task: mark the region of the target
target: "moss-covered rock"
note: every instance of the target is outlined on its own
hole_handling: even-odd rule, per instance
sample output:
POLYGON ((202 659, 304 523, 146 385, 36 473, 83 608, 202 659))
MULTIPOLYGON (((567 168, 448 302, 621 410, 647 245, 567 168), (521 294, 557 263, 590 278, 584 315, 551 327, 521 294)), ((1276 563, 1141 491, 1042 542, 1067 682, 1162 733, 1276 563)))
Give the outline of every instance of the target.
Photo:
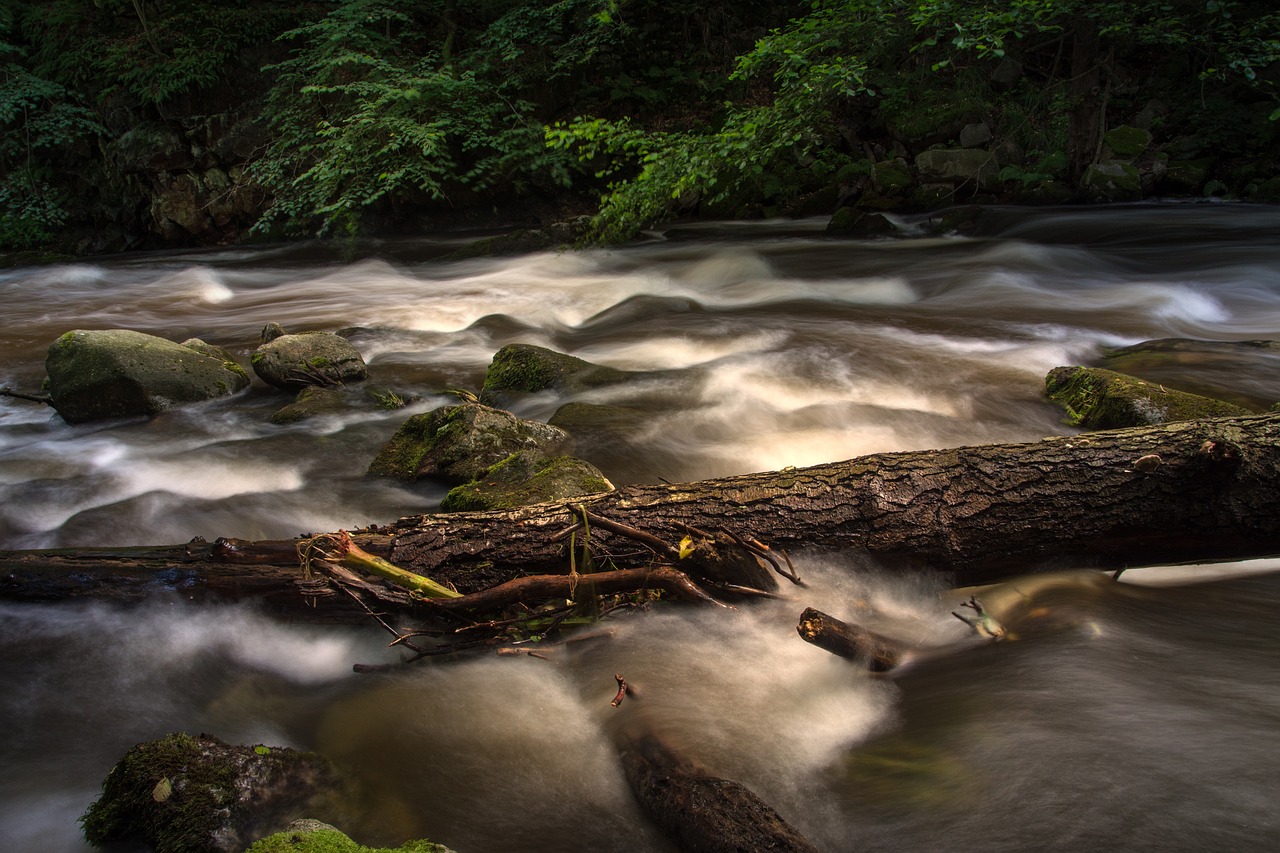
POLYGON ((1251 414, 1249 410, 1226 402, 1170 389, 1127 375, 1099 368, 1077 367, 1057 367, 1046 376, 1046 394, 1066 411, 1068 423, 1090 429, 1110 429, 1168 423, 1208 417, 1225 417, 1251 414))
POLYGON ((128 330, 67 331, 50 346, 45 362, 52 404, 68 423, 81 423, 115 417, 154 415, 180 405, 219 398, 246 388, 250 382, 244 370, 231 359, 207 355, 193 348, 158 337, 128 330))
POLYGON ((368 375, 367 365, 358 350, 345 338, 325 332, 303 332, 305 333, 276 335, 267 340, 268 334, 264 333, 264 343, 253 352, 250 359, 253 370, 264 382, 278 388, 297 391, 309 386, 336 386, 364 380, 368 375))
POLYGON ((546 391, 574 393, 593 388, 627 381, 637 376, 644 375, 597 365, 579 358, 535 345, 523 344, 512 344, 504 347, 495 354, 487 371, 480 398, 487 405, 506 406, 526 395, 546 391))
POLYGON ((1143 154, 1150 147, 1152 140, 1152 134, 1147 130, 1140 128, 1126 125, 1113 128, 1104 135, 1103 143, 1104 147, 1102 160, 1127 160, 1131 162, 1143 154))
POLYGON ((1106 161, 1089 166, 1081 180, 1082 189, 1093 199, 1109 201, 1122 201, 1139 199, 1142 195, 1142 178, 1138 169, 1131 164, 1118 161, 1106 161))
POLYGON ((368 468, 369 475, 411 480, 430 477, 447 483, 462 484, 476 479, 492 466, 523 450, 536 449, 545 454, 555 454, 568 448, 571 439, 564 430, 545 424, 521 419, 508 412, 475 403, 467 403, 442 408, 408 419, 384 446, 368 468))
POLYGON ((1280 399, 1280 341, 1263 340, 1247 341, 1213 341, 1177 338, 1169 338, 1141 342, 1130 346, 1105 350, 1103 367, 1183 391, 1222 400, 1261 412, 1280 399))
POLYGON ((330 765, 320 756, 286 748, 259 746, 232 746, 214 736, 175 733, 157 741, 137 745, 130 750, 105 779, 101 796, 80 819, 87 842, 96 846, 129 842, 148 843, 156 853, 238 853, 255 839, 276 831, 319 807, 333 807, 339 790, 338 779, 330 765))
POLYGON ((361 411, 392 410, 404 407, 410 399, 384 386, 365 386, 358 391, 346 388, 331 388, 315 386, 308 386, 300 391, 294 401, 275 412, 270 419, 271 423, 281 425, 299 422, 310 418, 327 415, 336 415, 361 411))
POLYGON ((896 158, 891 160, 886 160, 875 163, 872 168, 872 180, 877 190, 882 193, 889 194, 903 194, 915 183, 909 167, 904 158, 896 158))
POLYGON ((833 214, 826 227, 827 233, 858 237, 883 235, 895 233, 896 229, 891 222, 878 212, 865 210, 854 207, 842 207, 833 214))
POLYGON ((1210 177, 1215 160, 1212 156, 1194 159, 1170 159, 1162 176, 1162 185, 1166 191, 1194 195, 1199 195, 1210 177))
POLYGON ((410 841, 397 848, 370 848, 359 844, 333 826, 311 819, 296 821, 285 831, 261 839, 251 846, 246 853, 454 853, 446 846, 423 840, 410 841))
POLYGON ((537 503, 611 491, 614 485, 594 466, 579 458, 568 456, 547 456, 536 450, 526 450, 515 454, 489 468, 475 481, 455 487, 442 499, 441 508, 445 512, 507 509, 537 503))

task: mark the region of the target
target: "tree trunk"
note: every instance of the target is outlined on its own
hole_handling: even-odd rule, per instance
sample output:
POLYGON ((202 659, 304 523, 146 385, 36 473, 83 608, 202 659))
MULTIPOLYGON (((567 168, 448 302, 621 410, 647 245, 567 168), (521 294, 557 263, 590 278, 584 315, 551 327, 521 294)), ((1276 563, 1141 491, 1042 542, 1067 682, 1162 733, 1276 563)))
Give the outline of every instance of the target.
MULTIPOLYGON (((1092 433, 1033 442, 871 455, 844 462, 675 485, 634 486, 565 503, 543 504, 506 511, 415 516, 353 536, 358 543, 398 565, 471 593, 527 574, 566 573, 569 567, 567 532, 582 505, 598 516, 648 532, 675 548, 690 528, 727 530, 778 549, 859 552, 893 566, 924 567, 951 573, 960 586, 1050 568, 1079 567, 1105 568, 1263 556, 1280 553, 1280 413, 1092 433)), ((190 597, 295 596, 299 605, 297 543, 219 543, 212 546, 43 552, 0 552, 0 598, 50 599, 89 594, 136 598, 167 589, 190 597)), ((600 568, 623 569, 651 566, 654 553, 618 533, 594 525, 576 534, 578 547, 587 536, 600 568)))
POLYGON ((1098 142, 1103 128, 1102 99, 1100 91, 1101 71, 1099 63, 1099 36, 1096 22, 1084 15, 1076 19, 1073 30, 1070 72, 1071 78, 1069 89, 1071 107, 1068 118, 1067 151, 1071 177, 1078 182, 1095 157, 1098 142))
MULTIPOLYGON (((1280 551, 1280 415, 1203 420, 1052 438, 1028 444, 1005 444, 871 455, 843 462, 683 484, 628 487, 575 501, 597 515, 644 530, 674 545, 690 528, 725 528, 780 549, 811 549, 861 552, 893 566, 930 568, 951 573, 960 586, 1048 568, 1106 568, 1269 555, 1280 551)), ((464 592, 493 585, 522 572, 565 571, 567 540, 554 538, 574 521, 570 506, 543 503, 511 511, 410 517, 396 522, 390 552, 392 562, 452 584, 464 592)), ((591 529, 593 547, 611 552, 616 569, 644 564, 652 557, 609 532, 591 529)))

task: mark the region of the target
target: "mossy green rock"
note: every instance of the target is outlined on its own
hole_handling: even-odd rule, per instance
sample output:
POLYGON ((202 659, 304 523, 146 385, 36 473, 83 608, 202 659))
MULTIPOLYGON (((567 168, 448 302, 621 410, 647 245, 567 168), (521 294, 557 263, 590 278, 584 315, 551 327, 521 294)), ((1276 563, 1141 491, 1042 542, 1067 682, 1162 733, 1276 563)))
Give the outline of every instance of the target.
POLYGON ((410 841, 397 848, 370 848, 359 844, 333 826, 314 820, 297 820, 285 831, 263 838, 250 847, 246 853, 454 853, 446 846, 423 840, 410 841))
POLYGON ((368 474, 410 480, 428 477, 455 484, 467 483, 479 477, 492 466, 523 450, 535 449, 549 455, 568 448, 570 437, 564 430, 545 424, 521 419, 508 412, 475 403, 467 403, 443 408, 409 418, 383 447, 368 469, 368 474))
POLYGON ((877 189, 881 192, 889 194, 900 194, 910 188, 914 181, 912 174, 905 160, 901 158, 877 162, 872 168, 872 179, 877 189))
POLYGON ((277 831, 316 808, 330 806, 329 799, 339 797, 337 777, 326 760, 317 755, 285 748, 233 746, 213 736, 175 733, 157 741, 136 745, 112 770, 104 782, 102 795, 81 818, 85 839, 94 846, 133 842, 147 843, 156 853, 239 853, 255 839, 277 831))
POLYGON ((1268 340, 1238 341, 1217 341, 1177 338, 1168 338, 1141 342, 1130 346, 1105 350, 1103 367, 1182 391, 1222 400, 1261 412, 1280 399, 1280 341, 1268 340))
POLYGON ((296 391, 309 386, 336 386, 364 380, 368 375, 367 365, 358 350, 346 339, 334 334, 322 332, 306 332, 295 334, 284 334, 265 342, 253 352, 250 359, 253 370, 263 381, 277 388, 296 391))
POLYGON ((1135 166, 1124 162, 1111 161, 1090 165, 1082 178, 1082 184, 1088 194, 1097 199, 1113 201, 1132 200, 1140 198, 1142 194, 1141 174, 1135 166))
POLYGON ((1067 412, 1069 423, 1089 429, 1110 429, 1151 425, 1211 417, 1226 417, 1252 414, 1247 409, 1219 400, 1174 390, 1127 375, 1099 368, 1077 367, 1057 367, 1046 376, 1046 391, 1049 397, 1067 412))
POLYGON ((1104 148, 1103 159, 1134 159, 1140 156, 1151 146, 1152 136, 1150 132, 1141 128, 1130 126, 1120 126, 1108 131, 1104 136, 1104 148))
POLYGON ((833 214, 826 227, 827 233, 859 237, 868 236, 877 236, 896 232, 896 229, 891 222, 879 213, 852 207, 842 207, 833 214))
POLYGON ((637 374, 593 364, 582 359, 539 346, 526 344, 512 344, 504 347, 495 354, 487 371, 480 398, 486 404, 498 406, 507 405, 525 395, 552 390, 570 393, 627 381, 637 374))
POLYGON ((46 362, 52 404, 67 423, 82 423, 109 418, 144 415, 153 416, 176 406, 219 398, 247 388, 250 379, 238 364, 159 337, 128 330, 76 330, 65 333, 49 347, 46 362))
POLYGON ((584 460, 568 456, 547 456, 536 450, 527 450, 513 455, 488 469, 476 481, 455 487, 443 499, 440 509, 447 512, 504 509, 610 491, 615 487, 599 470, 584 460))
POLYGON ((294 401, 274 413, 269 420, 272 424, 282 425, 294 423, 323 415, 337 415, 362 411, 392 410, 404 407, 409 402, 404 396, 384 386, 365 386, 358 391, 345 388, 331 388, 315 386, 308 386, 300 391, 294 401))

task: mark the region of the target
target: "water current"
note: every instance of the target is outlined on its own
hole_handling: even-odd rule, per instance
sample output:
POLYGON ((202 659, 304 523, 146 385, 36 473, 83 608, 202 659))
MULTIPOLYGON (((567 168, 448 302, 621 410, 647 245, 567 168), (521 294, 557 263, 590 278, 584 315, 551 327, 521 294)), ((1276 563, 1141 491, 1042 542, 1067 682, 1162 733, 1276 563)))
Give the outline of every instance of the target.
MULTIPOLYGON (((76 822, 112 765, 131 745, 175 730, 319 750, 352 768, 365 793, 338 822, 364 844, 427 836, 466 853, 489 851, 670 851, 632 800, 609 737, 622 712, 654 722, 716 773, 747 784, 824 850, 1272 850, 1280 848, 1280 665, 1280 574, 1258 571, 1185 586, 1099 585, 1090 573, 1027 577, 987 596, 1008 601, 1012 623, 1028 601, 1052 610, 1056 630, 1024 629, 1021 639, 915 662, 896 680, 874 679, 796 637, 798 611, 810 605, 928 646, 967 642, 946 577, 891 575, 857 555, 800 556, 797 564, 811 585, 785 600, 711 616, 671 608, 613 621, 611 640, 542 659, 497 657, 413 667, 394 676, 353 675, 352 664, 396 661, 378 630, 289 625, 247 606, 189 606, 163 597, 129 610, 101 604, 0 605, 0 850, 64 853, 85 850, 76 822), (611 708, 616 671, 644 688, 636 701, 611 708)), ((593 391, 575 399, 644 408, 643 430, 596 461, 616 483, 683 480, 843 459, 866 453, 1036 439, 1072 431, 1042 396, 1044 373, 1061 364, 1097 363, 1106 348, 1171 337, 1226 341, 1280 338, 1280 208, 1221 204, 987 211, 970 236, 929 236, 905 219, 900 238, 866 241, 827 238, 821 221, 674 227, 630 248, 445 261, 464 234, 376 244, 365 261, 345 262, 309 245, 153 254, 0 271, 0 385, 35 392, 49 343, 68 329, 122 328, 225 346, 246 365, 264 323, 276 321, 292 331, 347 329, 378 383, 421 396, 404 411, 329 416, 280 427, 267 419, 290 398, 259 383, 234 398, 141 419, 69 427, 42 405, 0 397, 0 549, 179 543, 194 537, 283 538, 433 511, 444 490, 364 477, 366 465, 406 416, 455 401, 441 390, 479 387, 492 354, 508 342, 536 343, 617 368, 671 370, 670 379, 593 391)), ((1231 393, 1261 409, 1280 398, 1280 381, 1262 371, 1231 376, 1231 393)), ((569 398, 548 395, 522 403, 519 415, 545 419, 569 398)))

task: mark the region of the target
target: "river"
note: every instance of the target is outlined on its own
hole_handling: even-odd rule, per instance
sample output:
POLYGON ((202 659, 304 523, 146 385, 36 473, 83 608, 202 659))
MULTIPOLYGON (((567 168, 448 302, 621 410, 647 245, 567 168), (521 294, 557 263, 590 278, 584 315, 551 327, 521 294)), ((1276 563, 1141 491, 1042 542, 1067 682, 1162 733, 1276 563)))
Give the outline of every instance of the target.
MULTIPOLYGON (((284 624, 246 606, 197 607, 161 597, 142 607, 0 604, 1 850, 63 853, 85 850, 76 823, 114 762, 132 745, 176 730, 320 750, 353 768, 368 793, 342 824, 364 844, 427 836, 461 852, 671 850, 631 800, 608 735, 623 713, 657 721, 714 772, 749 785, 824 850, 931 851, 958 845, 993 851, 1109 849, 1164 851, 1279 849, 1280 577, 1269 563, 1193 586, 1106 585, 1075 574, 1046 591, 1029 578, 1018 595, 1046 603, 1058 628, 912 665, 896 680, 875 679, 799 640, 794 623, 805 605, 871 623, 927 646, 966 641, 943 576, 893 576, 854 555, 797 558, 810 586, 786 600, 715 616, 670 609, 614 620, 609 642, 549 660, 499 657, 417 666, 394 676, 354 675, 351 664, 396 661, 379 631, 284 624), (638 699, 613 709, 614 671, 643 687, 638 699)), ((1044 374, 1057 365, 1097 362, 1105 348, 1170 337, 1231 341, 1280 338, 1280 208, 1223 204, 987 210, 969 236, 927 236, 918 220, 901 219, 899 239, 831 239, 819 220, 673 227, 629 248, 445 261, 466 234, 379 243, 353 263, 306 245, 149 254, 1 271, 0 386, 37 391, 48 344, 68 329, 123 328, 226 346, 244 365, 267 321, 292 331, 345 329, 370 365, 372 381, 420 396, 408 409, 272 425, 267 418, 290 398, 259 383, 237 397, 141 419, 69 427, 41 405, 0 397, 0 548, 165 544, 228 536, 261 539, 348 528, 434 510, 444 490, 363 477, 368 462, 405 417, 454 401, 442 389, 479 387, 492 354, 508 342, 537 343, 619 369, 683 369, 684 381, 592 391, 588 401, 652 407, 645 428, 601 465, 616 483, 684 480, 843 459, 866 453, 1028 440, 1072 431, 1042 396, 1044 374)), ((1264 371, 1229 376, 1233 394, 1261 405, 1280 398, 1280 382, 1264 371)), ((547 395, 523 403, 519 415, 545 419, 567 400, 547 395)))

